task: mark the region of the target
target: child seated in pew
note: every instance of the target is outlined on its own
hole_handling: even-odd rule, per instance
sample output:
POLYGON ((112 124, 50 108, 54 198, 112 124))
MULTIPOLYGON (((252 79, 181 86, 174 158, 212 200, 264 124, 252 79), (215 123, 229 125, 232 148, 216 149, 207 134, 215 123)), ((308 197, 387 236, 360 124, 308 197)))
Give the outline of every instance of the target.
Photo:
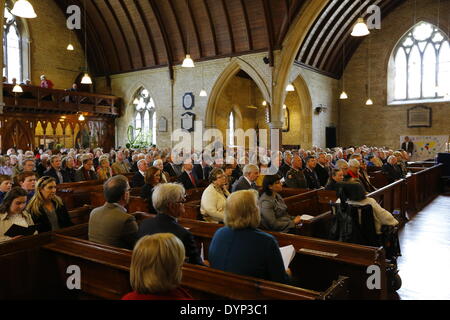
POLYGON ((0 243, 6 241, 12 240, 22 237, 18 236, 12 238, 8 236, 5 236, 5 234, 14 224, 23 227, 27 228, 30 226, 34 225, 31 215, 24 211, 27 201, 27 192, 19 187, 15 187, 8 192, 5 197, 4 200, 0 206, 0 243))
POLYGON ((232 193, 227 200, 225 210, 225 226, 216 231, 209 247, 209 261, 212 268, 247 276, 288 284, 292 281, 286 272, 280 250, 276 239, 271 235, 257 229, 260 223, 261 218, 257 202, 258 193, 253 190, 243 190, 232 193))
POLYGON ((133 292, 126 294, 121 300, 193 300, 192 296, 184 289, 180 287, 182 276, 182 268, 185 257, 185 250, 182 242, 174 235, 170 233, 159 233, 150 236, 146 236, 140 239, 136 244, 133 251, 130 269, 130 282, 133 292))
POLYGON ((0 175, 0 203, 2 203, 6 193, 10 191, 12 187, 12 181, 11 176, 7 175, 0 175))

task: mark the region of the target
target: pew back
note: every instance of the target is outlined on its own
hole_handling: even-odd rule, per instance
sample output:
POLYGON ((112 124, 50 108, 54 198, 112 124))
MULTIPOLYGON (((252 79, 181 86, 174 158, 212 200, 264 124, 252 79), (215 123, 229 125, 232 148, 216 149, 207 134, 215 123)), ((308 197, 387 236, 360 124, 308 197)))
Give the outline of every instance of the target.
MULTIPOLYGON (((67 276, 65 267, 71 265, 77 265, 83 270, 83 274, 81 287, 83 291, 78 295, 106 299, 118 299, 131 290, 129 282, 129 271, 131 260, 131 251, 120 249, 62 235, 55 234, 51 243, 44 245, 44 249, 48 251, 46 258, 61 267, 58 274, 60 283, 65 283, 67 276)), ((311 300, 337 298, 346 298, 346 279, 341 279, 323 292, 318 292, 249 277, 242 276, 200 266, 185 264, 183 268, 182 286, 186 288, 196 299, 243 299, 247 300, 256 299, 280 299, 311 300), (227 286, 222 285, 227 282, 227 286)))

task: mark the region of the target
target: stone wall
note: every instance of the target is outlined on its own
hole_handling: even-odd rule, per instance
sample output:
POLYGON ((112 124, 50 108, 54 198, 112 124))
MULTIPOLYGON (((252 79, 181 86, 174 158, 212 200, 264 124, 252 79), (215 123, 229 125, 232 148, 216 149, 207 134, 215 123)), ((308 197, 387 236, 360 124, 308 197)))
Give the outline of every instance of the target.
MULTIPOLYGON (((430 102, 395 105, 389 105, 387 97, 388 77, 388 66, 391 55, 398 41, 402 38, 404 34, 414 26, 414 6, 407 0, 382 21, 381 30, 372 30, 372 34, 364 40, 348 64, 344 74, 347 92, 350 99, 340 101, 340 116, 339 120, 340 128, 340 137, 339 141, 341 145, 358 145, 362 144, 382 146, 393 148, 398 148, 401 135, 433 135, 450 134, 450 102, 430 102), (417 105, 424 105, 432 108, 432 128, 407 128, 407 110, 417 105), (371 96, 374 106, 365 106, 367 98, 365 85, 368 81, 368 49, 370 41, 371 89, 371 96)), ((417 1, 417 22, 422 21, 437 24, 438 1, 434 0, 417 1)), ((441 1, 441 14, 440 27, 445 33, 448 29, 448 14, 450 7, 450 1, 441 1)))
POLYGON ((74 51, 67 51, 66 48, 69 42, 69 31, 66 26, 66 17, 60 8, 56 5, 55 1, 43 0, 39 1, 33 1, 33 6, 38 16, 36 19, 25 19, 28 26, 31 41, 30 45, 31 61, 31 78, 33 85, 40 85, 40 75, 45 74, 54 84, 56 89, 63 89, 70 88, 72 84, 80 72, 80 68, 84 67, 84 51, 74 33, 72 35, 72 43, 75 49, 74 51))
MULTIPOLYGON (((161 147, 172 147, 171 134, 172 130, 181 127, 181 116, 185 111, 182 106, 182 97, 187 92, 193 92, 195 96, 195 106, 192 111, 196 116, 196 121, 203 121, 204 129, 207 109, 211 107, 211 91, 224 71, 232 62, 232 58, 224 58, 202 62, 196 62, 195 69, 186 69, 176 66, 174 70, 173 94, 174 98, 172 111, 172 99, 171 84, 167 68, 153 69, 111 76, 111 90, 107 87, 105 78, 97 78, 95 82, 98 91, 112 94, 123 98, 125 106, 124 115, 116 121, 117 132, 116 137, 116 146, 125 145, 127 141, 126 133, 128 126, 132 123, 135 113, 131 104, 135 93, 139 88, 144 87, 149 91, 155 102, 156 107, 157 123, 162 116, 168 119, 168 132, 160 132, 157 128, 157 144, 161 147), (199 97, 199 93, 202 88, 202 81, 209 97, 199 97)), ((312 143, 325 147, 325 127, 337 122, 337 112, 333 98, 337 93, 337 81, 305 69, 298 68, 297 75, 301 75, 306 80, 307 88, 313 98, 313 105, 321 103, 328 105, 328 111, 319 115, 314 115, 312 119, 302 118, 302 102, 297 93, 287 95, 286 104, 290 112, 290 131, 283 133, 283 144, 306 146, 302 141, 303 130, 314 130, 312 143)), ((239 115, 236 126, 243 129, 256 128, 264 129, 269 127, 265 119, 265 111, 261 104, 264 99, 261 88, 252 80, 235 77, 228 81, 218 100, 215 123, 211 126, 220 130, 225 138, 229 114, 233 107, 237 108, 239 115), (259 108, 255 109, 247 108, 251 91, 251 103, 259 108)), ((264 53, 260 53, 237 57, 249 65, 262 80, 262 85, 268 87, 271 81, 270 69, 263 61, 264 53)))

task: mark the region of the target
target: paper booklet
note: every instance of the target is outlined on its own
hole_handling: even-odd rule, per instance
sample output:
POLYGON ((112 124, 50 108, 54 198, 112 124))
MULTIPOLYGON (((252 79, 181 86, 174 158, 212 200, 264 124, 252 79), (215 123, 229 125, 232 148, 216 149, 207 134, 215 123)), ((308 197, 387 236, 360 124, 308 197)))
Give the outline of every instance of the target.
POLYGON ((294 247, 292 246, 294 245, 287 245, 289 246, 280 247, 280 250, 282 257, 285 269, 286 271, 289 267, 289 263, 290 264, 294 257, 296 252, 294 247))
POLYGON ((304 214, 304 215, 301 216, 301 220, 307 221, 311 220, 315 218, 314 216, 304 214))

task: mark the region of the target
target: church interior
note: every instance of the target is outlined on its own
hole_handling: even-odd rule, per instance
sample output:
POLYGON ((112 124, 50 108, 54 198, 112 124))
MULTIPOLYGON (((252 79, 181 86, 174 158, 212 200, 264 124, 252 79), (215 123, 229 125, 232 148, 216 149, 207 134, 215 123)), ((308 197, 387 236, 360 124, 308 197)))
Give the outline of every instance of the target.
MULTIPOLYGON (((192 298, 196 300, 449 300, 450 208, 450 0, 1 0, 3 78, 0 93, 0 300, 45 299, 83 300, 88 299, 170 299, 192 298), (267 275, 276 263, 247 272, 242 259, 231 266, 236 248, 225 249, 227 235, 237 241, 241 235, 231 221, 235 203, 244 199, 251 188, 258 191, 255 202, 261 223, 256 232, 283 248, 294 250, 282 273, 289 282, 267 275), (164 241, 182 251, 177 292, 141 291, 146 278, 135 273, 152 268, 137 265, 146 241, 164 241), (128 246, 124 237, 116 242, 106 240, 106 220, 94 227, 95 217, 123 214, 125 228, 139 228, 138 234, 155 219, 170 215, 183 230, 158 232, 176 235, 172 238, 146 236, 128 246), (273 220, 288 221, 289 229, 265 228, 269 214, 273 220), (222 156, 222 161, 194 161, 210 146, 213 157, 222 156), (117 201, 112 190, 124 182, 117 177, 126 177, 127 188, 117 201), (185 192, 178 202, 172 202, 177 191, 176 182, 185 192), (355 183, 364 193, 352 201, 355 183), (49 179, 54 189, 47 200, 46 193, 49 179), (214 221, 211 206, 223 215, 214 221), (199 263, 193 263, 192 251, 198 252, 199 263), (25 186, 30 177, 34 177, 32 187, 25 186), (26 197, 20 211, 17 201, 26 197), (177 204, 184 207, 169 215, 177 204), (230 149, 240 155, 227 156, 230 149), (361 240, 354 239, 357 227, 361 240), (27 172, 27 160, 33 168, 27 172)), ((164 275, 156 279, 164 289, 164 275)), ((276 258, 285 256, 276 247, 276 258)))

